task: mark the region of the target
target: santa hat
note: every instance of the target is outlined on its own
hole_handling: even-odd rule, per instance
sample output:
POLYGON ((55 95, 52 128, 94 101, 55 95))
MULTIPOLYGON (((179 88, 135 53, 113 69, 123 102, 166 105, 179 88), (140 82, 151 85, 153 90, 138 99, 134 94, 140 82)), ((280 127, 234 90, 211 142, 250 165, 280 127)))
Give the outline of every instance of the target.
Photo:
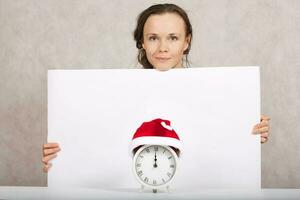
POLYGON ((169 120, 159 119, 155 119, 153 120, 148 122, 144 122, 136 131, 132 139, 131 146, 131 151, 132 151, 137 147, 141 145, 164 145, 174 147, 180 150, 181 150, 181 142, 177 134, 171 126, 171 122, 169 120))

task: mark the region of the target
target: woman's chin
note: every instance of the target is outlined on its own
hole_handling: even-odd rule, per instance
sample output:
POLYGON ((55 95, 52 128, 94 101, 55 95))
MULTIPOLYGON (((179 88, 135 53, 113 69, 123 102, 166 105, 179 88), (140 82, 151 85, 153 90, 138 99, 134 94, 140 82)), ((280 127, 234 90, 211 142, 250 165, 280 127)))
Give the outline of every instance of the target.
POLYGON ((154 65, 154 67, 156 70, 163 71, 167 71, 173 68, 175 68, 169 65, 154 65))

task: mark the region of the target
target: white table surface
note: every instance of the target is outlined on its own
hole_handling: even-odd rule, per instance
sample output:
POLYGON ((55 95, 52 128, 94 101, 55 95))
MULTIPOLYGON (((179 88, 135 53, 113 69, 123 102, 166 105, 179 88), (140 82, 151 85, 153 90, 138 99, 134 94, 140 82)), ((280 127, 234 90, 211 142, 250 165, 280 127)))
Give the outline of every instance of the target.
POLYGON ((137 189, 110 189, 88 188, 59 188, 37 187, 22 187, 0 186, 0 199, 300 199, 300 189, 265 189, 257 190, 237 189, 239 190, 231 189, 203 189, 187 191, 172 191, 168 193, 163 192, 159 193, 142 192, 137 189))

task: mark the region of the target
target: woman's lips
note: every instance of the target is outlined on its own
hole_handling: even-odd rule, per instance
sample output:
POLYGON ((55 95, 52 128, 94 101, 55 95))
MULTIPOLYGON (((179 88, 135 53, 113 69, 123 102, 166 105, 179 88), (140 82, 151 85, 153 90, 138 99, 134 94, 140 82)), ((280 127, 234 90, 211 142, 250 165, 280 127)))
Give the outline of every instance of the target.
POLYGON ((165 62, 171 59, 172 58, 166 57, 155 57, 155 59, 161 62, 165 62))

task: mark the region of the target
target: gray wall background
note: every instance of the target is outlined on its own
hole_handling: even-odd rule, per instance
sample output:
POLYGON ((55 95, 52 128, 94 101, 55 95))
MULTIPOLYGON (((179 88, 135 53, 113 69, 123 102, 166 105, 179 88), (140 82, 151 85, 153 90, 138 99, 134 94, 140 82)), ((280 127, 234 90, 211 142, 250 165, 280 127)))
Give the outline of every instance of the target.
MULTIPOLYGON (((113 0, 109 1, 99 0, 80 1, 76 0, 14 0, 0 0, 0 185, 33 186, 45 186, 47 182, 47 175, 42 172, 42 146, 47 140, 47 69, 136 68, 137 64, 136 58, 137 52, 132 36, 136 21, 136 17, 141 11, 154 3, 160 3, 165 1, 143 1, 135 0, 129 1, 113 0)), ((274 187, 291 188, 300 188, 300 124, 300 57, 300 0, 221 0, 217 1, 203 0, 171 1, 186 9, 191 19, 194 30, 194 37, 190 59, 194 66, 223 66, 256 65, 261 66, 262 112, 271 117, 271 137, 267 144, 262 145, 262 186, 266 188, 274 187)))

